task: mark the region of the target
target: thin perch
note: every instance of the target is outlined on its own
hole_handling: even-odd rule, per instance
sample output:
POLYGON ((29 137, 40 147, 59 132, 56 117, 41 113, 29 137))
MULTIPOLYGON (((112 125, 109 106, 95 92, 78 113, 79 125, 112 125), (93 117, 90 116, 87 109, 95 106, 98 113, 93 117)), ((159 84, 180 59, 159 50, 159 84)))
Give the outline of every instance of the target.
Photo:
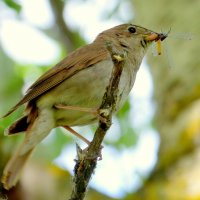
POLYGON ((102 103, 100 107, 99 112, 100 117, 99 124, 92 140, 86 151, 82 150, 77 145, 77 158, 76 163, 74 168, 73 187, 70 199, 68 200, 83 200, 86 194, 88 184, 90 180, 95 168, 97 164, 98 159, 101 154, 102 145, 101 145, 105 135, 107 131, 110 127, 112 122, 112 114, 115 109, 118 96, 117 97, 119 83, 123 68, 124 62, 124 58, 125 54, 120 55, 115 53, 113 49, 111 44, 107 44, 107 48, 113 61, 114 65, 110 79, 109 84, 106 89, 106 91, 103 97, 102 103))

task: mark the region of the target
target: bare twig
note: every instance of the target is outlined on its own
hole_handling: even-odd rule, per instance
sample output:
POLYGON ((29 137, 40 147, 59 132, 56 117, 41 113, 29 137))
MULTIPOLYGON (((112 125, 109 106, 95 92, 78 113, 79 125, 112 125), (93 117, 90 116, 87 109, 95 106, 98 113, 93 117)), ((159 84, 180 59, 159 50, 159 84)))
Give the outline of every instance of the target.
POLYGON ((113 48, 111 44, 107 44, 107 48, 110 53, 111 57, 113 61, 114 65, 109 83, 106 89, 106 91, 103 97, 102 103, 100 107, 99 112, 100 117, 99 124, 96 131, 93 139, 86 151, 82 151, 78 145, 77 150, 78 158, 74 169, 73 188, 71 195, 70 200, 80 200, 84 199, 86 192, 87 187, 96 166, 101 153, 101 145, 105 135, 107 131, 111 126, 112 116, 113 110, 115 112, 118 95, 118 87, 124 63, 124 54, 120 55, 115 53, 113 48))

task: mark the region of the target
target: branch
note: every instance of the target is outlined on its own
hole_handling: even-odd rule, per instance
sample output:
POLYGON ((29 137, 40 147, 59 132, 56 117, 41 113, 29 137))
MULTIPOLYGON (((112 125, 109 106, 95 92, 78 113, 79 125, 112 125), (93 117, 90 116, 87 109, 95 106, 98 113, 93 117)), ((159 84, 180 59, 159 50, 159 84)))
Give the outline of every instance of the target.
POLYGON ((56 25, 58 29, 60 37, 67 50, 70 52, 77 48, 75 44, 77 43, 77 39, 74 37, 75 33, 69 29, 69 28, 65 22, 63 17, 63 13, 65 2, 66 1, 56 0, 50 0, 50 5, 51 3, 52 10, 54 14, 56 25))
POLYGON ((103 98, 99 111, 100 118, 98 126, 93 139, 86 151, 81 150, 79 146, 77 146, 77 155, 78 159, 76 160, 76 164, 74 168, 74 172, 75 174, 73 180, 73 187, 70 199, 68 200, 83 200, 85 196, 87 187, 98 161, 100 157, 102 147, 101 145, 105 135, 107 131, 110 127, 112 123, 112 113, 116 110, 116 106, 118 99, 118 87, 124 64, 124 54, 121 55, 114 52, 113 46, 111 44, 107 44, 107 48, 114 64, 110 80, 103 98))

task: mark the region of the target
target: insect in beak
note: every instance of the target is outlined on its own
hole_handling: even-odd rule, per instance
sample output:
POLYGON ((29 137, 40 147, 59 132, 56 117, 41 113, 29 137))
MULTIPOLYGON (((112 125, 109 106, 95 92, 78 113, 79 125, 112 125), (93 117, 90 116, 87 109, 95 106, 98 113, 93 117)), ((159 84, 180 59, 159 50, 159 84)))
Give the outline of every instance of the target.
POLYGON ((169 32, 170 34, 171 29, 166 33, 157 33, 153 32, 153 33, 147 36, 146 36, 145 40, 148 41, 155 41, 157 44, 157 54, 160 55, 161 55, 161 41, 165 40, 168 36, 169 32))

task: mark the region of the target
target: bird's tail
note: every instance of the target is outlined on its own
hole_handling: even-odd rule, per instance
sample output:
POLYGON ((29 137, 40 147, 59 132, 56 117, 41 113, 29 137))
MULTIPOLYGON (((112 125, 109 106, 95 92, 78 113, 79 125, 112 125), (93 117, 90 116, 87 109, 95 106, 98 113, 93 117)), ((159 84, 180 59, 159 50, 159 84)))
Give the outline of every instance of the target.
POLYGON ((20 176, 22 170, 26 162, 30 156, 33 150, 36 146, 38 144, 44 139, 55 126, 53 114, 52 114, 51 110, 45 109, 43 109, 29 126, 25 134, 25 139, 18 149, 14 154, 7 164, 3 172, 3 175, 1 180, 3 184, 3 187, 8 190, 14 186, 15 186, 20 176))
POLYGON ((2 181, 4 188, 8 190, 14 186, 15 186, 19 178, 23 168, 26 162, 30 156, 34 148, 31 149, 24 153, 24 143, 22 143, 22 144, 9 161, 4 169, 2 178, 1 182, 2 181))

